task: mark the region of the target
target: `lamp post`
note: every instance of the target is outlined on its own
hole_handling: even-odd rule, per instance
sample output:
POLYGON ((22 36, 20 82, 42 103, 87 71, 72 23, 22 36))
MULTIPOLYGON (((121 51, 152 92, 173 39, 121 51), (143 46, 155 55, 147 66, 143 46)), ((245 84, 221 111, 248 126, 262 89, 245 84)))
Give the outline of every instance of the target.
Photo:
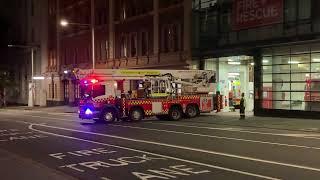
POLYGON ((35 91, 34 76, 34 54, 35 50, 41 48, 38 46, 34 45, 8 45, 9 48, 17 48, 26 49, 30 49, 31 53, 31 80, 29 84, 29 89, 28 102, 28 106, 30 107, 34 107, 34 95, 35 91))
POLYGON ((85 26, 90 27, 91 31, 92 54, 92 69, 95 70, 95 13, 94 0, 91 0, 91 22, 90 24, 80 23, 69 22, 68 20, 64 19, 61 20, 60 23, 61 26, 66 27, 70 25, 83 26, 85 26))

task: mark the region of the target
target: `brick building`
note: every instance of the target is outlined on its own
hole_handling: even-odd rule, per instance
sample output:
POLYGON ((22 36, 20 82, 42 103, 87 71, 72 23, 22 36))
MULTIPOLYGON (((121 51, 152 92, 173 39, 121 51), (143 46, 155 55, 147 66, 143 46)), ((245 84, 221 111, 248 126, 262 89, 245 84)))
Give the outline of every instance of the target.
POLYGON ((48 64, 46 73, 47 100, 48 105, 67 104, 74 103, 79 97, 78 79, 73 76, 72 72, 75 68, 88 69, 92 68, 91 51, 91 36, 90 27, 78 24, 91 24, 91 7, 94 7, 95 49, 95 68, 104 69, 121 68, 125 69, 134 68, 153 68, 160 69, 164 68, 173 69, 187 69, 192 68, 191 47, 191 32, 192 0, 94 0, 94 6, 91 6, 92 0, 64 0, 59 2, 58 0, 49 0, 48 12, 49 16, 48 25, 49 36, 48 43, 48 64), (65 27, 60 27, 59 23, 62 18, 69 21, 71 26, 65 27))

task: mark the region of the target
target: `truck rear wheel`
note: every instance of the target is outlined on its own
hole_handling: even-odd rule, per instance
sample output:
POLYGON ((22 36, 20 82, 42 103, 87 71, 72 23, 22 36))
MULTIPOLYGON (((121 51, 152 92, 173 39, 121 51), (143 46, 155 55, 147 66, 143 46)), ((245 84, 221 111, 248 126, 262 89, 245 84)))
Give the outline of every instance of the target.
POLYGON ((185 114, 187 118, 193 118, 197 116, 198 115, 198 111, 199 111, 197 106, 193 105, 188 105, 186 108, 185 114))
POLYGON ((114 111, 111 109, 105 109, 102 114, 101 119, 101 121, 108 123, 111 123, 115 121, 115 116, 116 118, 114 111))
POLYGON ((140 121, 142 120, 144 116, 143 111, 139 108, 132 108, 134 109, 130 110, 129 117, 130 120, 135 122, 140 121))
POLYGON ((169 116, 170 120, 176 121, 181 119, 182 117, 182 112, 181 108, 177 107, 173 107, 171 108, 170 108, 169 112, 169 116))

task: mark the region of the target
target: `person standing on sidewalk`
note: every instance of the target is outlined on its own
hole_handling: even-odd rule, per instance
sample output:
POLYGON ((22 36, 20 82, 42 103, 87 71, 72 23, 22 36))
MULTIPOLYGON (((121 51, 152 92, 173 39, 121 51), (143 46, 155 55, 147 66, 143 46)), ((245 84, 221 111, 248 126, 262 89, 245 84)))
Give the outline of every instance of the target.
POLYGON ((240 107, 240 119, 245 119, 245 113, 246 101, 244 96, 246 95, 243 93, 241 94, 240 107))

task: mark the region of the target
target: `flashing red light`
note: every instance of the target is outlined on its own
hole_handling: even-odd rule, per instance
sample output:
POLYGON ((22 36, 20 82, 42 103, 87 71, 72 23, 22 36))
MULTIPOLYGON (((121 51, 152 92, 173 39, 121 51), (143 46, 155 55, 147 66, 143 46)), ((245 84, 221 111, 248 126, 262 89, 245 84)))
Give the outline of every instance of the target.
POLYGON ((91 82, 93 84, 97 83, 99 81, 95 79, 92 79, 91 82))

